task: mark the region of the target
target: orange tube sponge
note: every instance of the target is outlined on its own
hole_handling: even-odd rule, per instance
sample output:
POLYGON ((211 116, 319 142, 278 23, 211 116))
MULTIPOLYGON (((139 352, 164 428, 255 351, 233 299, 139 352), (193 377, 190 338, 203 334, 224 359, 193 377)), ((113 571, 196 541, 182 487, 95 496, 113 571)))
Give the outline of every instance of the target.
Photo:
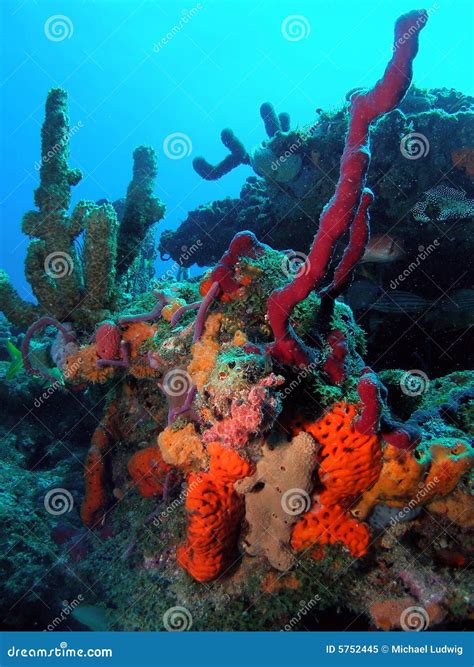
POLYGON ((243 500, 234 490, 233 483, 251 473, 251 466, 235 452, 224 448, 218 443, 210 443, 208 447, 210 458, 209 471, 204 473, 191 473, 188 477, 188 489, 185 505, 188 518, 187 539, 177 550, 177 562, 195 579, 201 582, 208 581, 216 578, 231 566, 236 555, 239 531, 244 512, 243 500))
MULTIPOLYGON (((320 445, 319 456, 320 460, 319 478, 323 488, 310 510, 304 514, 293 530, 291 545, 296 550, 302 550, 317 544, 321 545, 342 543, 354 557, 361 557, 367 552, 370 536, 367 526, 358 522, 347 513, 350 506, 359 495, 371 486, 378 479, 382 464, 382 453, 380 440, 377 435, 363 434, 358 432, 354 425, 354 419, 357 414, 356 406, 344 403, 337 403, 316 422, 304 425, 303 429, 314 437, 320 445)), ((312 554, 316 558, 320 558, 323 552, 319 549, 312 554)))
POLYGON ((137 451, 130 459, 128 463, 128 472, 137 486, 139 493, 145 497, 149 497, 163 493, 164 484, 166 476, 172 469, 163 459, 158 447, 149 447, 137 451))
POLYGON ((423 501, 437 497, 442 497, 450 493, 457 485, 462 475, 472 467, 473 463, 474 453, 472 448, 468 443, 461 440, 451 439, 444 439, 446 440, 437 442, 430 446, 430 451, 432 462, 428 473, 424 482, 424 487, 427 492, 423 496, 423 501))
POLYGON ((383 453, 383 466, 378 480, 371 488, 367 490, 352 511, 353 515, 360 519, 366 518, 377 503, 383 503, 395 506, 403 506, 410 498, 415 497, 419 489, 428 466, 428 460, 423 461, 416 458, 413 452, 399 449, 386 443, 383 453))

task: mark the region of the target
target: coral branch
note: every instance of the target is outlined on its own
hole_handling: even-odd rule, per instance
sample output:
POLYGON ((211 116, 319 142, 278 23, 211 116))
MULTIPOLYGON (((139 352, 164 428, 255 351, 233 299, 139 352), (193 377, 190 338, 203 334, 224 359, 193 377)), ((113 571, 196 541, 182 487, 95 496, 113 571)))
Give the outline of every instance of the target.
POLYGON ((148 231, 154 223, 162 219, 165 211, 165 205, 153 193, 154 182, 157 174, 157 163, 155 151, 150 146, 140 146, 133 152, 133 176, 127 190, 124 213, 121 222, 117 242, 117 274, 119 278, 126 273, 139 253, 140 248, 148 231))
POLYGON ((196 385, 192 385, 186 395, 185 400, 180 407, 175 407, 170 409, 168 415, 168 426, 171 426, 177 416, 186 412, 191 408, 193 402, 197 392, 197 388, 196 385))
POLYGON ((270 138, 274 137, 277 133, 287 131, 289 130, 290 122, 290 118, 288 113, 282 113, 277 115, 272 104, 270 103, 263 103, 260 108, 260 114, 264 123, 265 129, 268 136, 270 138))
POLYGON ((172 327, 175 327, 178 322, 184 313, 193 310, 198 309, 203 301, 198 301, 190 304, 183 305, 179 309, 175 311, 172 317, 170 322, 172 327))
POLYGON ((209 280, 212 283, 217 281, 221 289, 224 294, 232 293, 241 287, 240 283, 234 278, 234 270, 237 263, 243 257, 255 258, 262 254, 265 249, 265 245, 261 244, 253 233, 248 231, 242 231, 235 235, 227 251, 223 256, 212 272, 209 280))
POLYGON ((300 271, 291 283, 271 294, 268 304, 268 317, 276 340, 269 350, 276 359, 282 363, 300 366, 310 363, 313 355, 296 336, 290 324, 291 316, 295 306, 306 298, 311 292, 319 287, 326 273, 337 241, 350 226, 360 206, 370 159, 369 140, 368 136, 370 125, 376 119, 395 108, 403 98, 410 84, 412 75, 412 63, 418 49, 418 33, 427 22, 427 14, 423 11, 414 11, 399 18, 395 27, 394 53, 382 77, 371 91, 353 94, 351 101, 349 127, 341 162, 340 174, 335 194, 322 213, 318 230, 306 261, 305 270, 300 271))
POLYGON ((235 135, 231 129, 224 129, 221 133, 221 140, 225 147, 229 150, 229 154, 222 160, 218 164, 214 165, 210 164, 204 157, 196 157, 193 161, 193 166, 196 172, 205 180, 216 180, 228 173, 241 164, 250 164, 249 157, 243 145, 235 135))
POLYGON ((199 308, 196 319, 194 332, 193 339, 193 343, 197 342, 201 338, 208 309, 218 292, 220 288, 218 281, 214 282, 204 298, 200 303, 199 308))
POLYGON ((28 302, 21 298, 15 289, 11 284, 6 271, 0 270, 0 309, 11 323, 19 327, 27 327, 40 317, 41 313, 40 307, 28 302))

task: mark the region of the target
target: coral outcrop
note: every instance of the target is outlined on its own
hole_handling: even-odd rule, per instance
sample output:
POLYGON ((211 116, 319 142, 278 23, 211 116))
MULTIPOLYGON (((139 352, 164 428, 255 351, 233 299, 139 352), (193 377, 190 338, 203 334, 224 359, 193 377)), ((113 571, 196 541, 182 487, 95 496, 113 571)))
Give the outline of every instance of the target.
MULTIPOLYGON (((317 227, 314 207, 310 229, 315 236, 308 255, 295 268, 289 248, 273 249, 255 229, 237 230, 201 277, 155 280, 141 293, 128 292, 153 223, 163 215, 163 206, 152 193, 157 164, 150 148, 136 149, 133 178, 120 216, 112 205, 81 202, 69 216, 70 187, 79 176, 67 166, 67 140, 42 169, 36 214, 27 216, 27 228, 34 237, 26 266, 40 305, 25 309, 19 323, 35 316, 21 342, 24 368, 13 372, 39 376, 52 383, 55 369, 62 372, 57 390, 105 409, 93 433, 82 471, 80 458, 70 454, 85 479, 79 518, 53 530, 57 541, 67 546, 66 563, 76 563, 81 578, 99 570, 100 608, 110 622, 131 630, 156 629, 167 609, 178 604, 193 606, 196 625, 207 627, 295 628, 293 601, 306 599, 335 615, 340 603, 378 628, 395 628, 403 604, 420 603, 432 608, 433 622, 465 615, 465 596, 447 601, 449 569, 467 563, 468 547, 462 539, 473 517, 467 479, 472 466, 472 376, 463 372, 432 382, 429 400, 400 390, 403 371, 378 371, 366 365, 365 335, 342 297, 369 254, 381 254, 380 244, 371 247, 369 210, 379 197, 377 184, 369 190, 370 134, 375 125, 374 156, 378 152, 377 130, 383 122, 404 125, 395 107, 409 104, 412 66, 427 13, 415 10, 396 21, 394 53, 380 81, 371 90, 352 93, 347 117, 335 117, 339 135, 347 123, 339 180, 317 227), (81 268, 62 285, 37 271, 56 240, 81 268), (74 240, 83 235, 83 260, 81 264, 74 240), (409 566, 425 553, 423 561, 412 574, 409 566), (430 563, 442 563, 436 573, 430 563)), ((249 152, 229 130, 222 135, 230 154, 215 166, 200 158, 194 164, 204 178, 215 179, 247 161, 266 181, 300 197, 309 169, 307 152, 285 152, 300 134, 291 132, 289 118, 266 104, 260 109, 269 141, 249 152)), ((43 157, 68 134, 64 94, 53 90, 48 100, 43 136, 43 157)), ((16 314, 23 310, 6 282, 0 282, 0 293, 16 314)), ((247 188, 249 210, 259 209, 260 187, 255 180, 247 188)), ((320 129, 302 142, 307 150, 320 129)))
POLYGON ((99 205, 89 201, 80 201, 70 214, 71 188, 81 180, 80 170, 69 167, 69 148, 70 130, 67 106, 67 95, 64 90, 57 88, 50 91, 47 98, 42 134, 39 187, 34 191, 37 210, 26 213, 23 220, 23 231, 32 239, 28 248, 25 266, 26 277, 38 302, 38 307, 26 302, 19 297, 3 271, 0 277, 0 307, 12 323, 22 326, 31 324, 42 313, 63 322, 70 321, 75 327, 86 328, 107 317, 120 302, 119 281, 140 252, 141 244, 149 227, 164 216, 164 205, 151 193, 156 173, 156 159, 153 148, 142 146, 134 152, 134 174, 127 193, 123 218, 120 224, 114 207, 106 202, 99 205))

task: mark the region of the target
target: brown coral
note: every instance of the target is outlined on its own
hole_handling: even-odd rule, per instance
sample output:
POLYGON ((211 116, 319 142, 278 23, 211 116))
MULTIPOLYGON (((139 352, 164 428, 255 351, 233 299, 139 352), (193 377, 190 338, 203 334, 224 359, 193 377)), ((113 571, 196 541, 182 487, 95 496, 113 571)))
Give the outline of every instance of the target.
POLYGON ((294 556, 289 548, 292 527, 299 517, 307 508, 310 502, 309 492, 312 488, 311 474, 316 464, 316 443, 308 433, 300 433, 292 441, 277 444, 272 448, 266 443, 263 448, 262 457, 256 465, 256 470, 253 475, 235 483, 235 489, 240 493, 245 494, 246 516, 249 529, 242 544, 249 555, 265 555, 271 565, 281 571, 287 570, 294 562, 294 556))
POLYGON ((452 151, 451 155, 453 166, 457 168, 461 168, 465 170, 468 175, 472 178, 474 178, 474 149, 469 147, 465 148, 452 151))
POLYGON ((446 496, 432 501, 427 506, 428 511, 445 516, 451 521, 464 528, 474 528, 474 497, 458 488, 446 496))

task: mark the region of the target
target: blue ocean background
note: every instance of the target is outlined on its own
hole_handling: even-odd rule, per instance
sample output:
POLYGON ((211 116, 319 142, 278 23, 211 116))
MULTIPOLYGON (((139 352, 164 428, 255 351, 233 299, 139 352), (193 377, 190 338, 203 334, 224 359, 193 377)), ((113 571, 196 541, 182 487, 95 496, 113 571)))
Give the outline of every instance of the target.
MULTIPOLYGON (((291 114, 292 127, 313 122, 316 108, 338 108, 349 90, 376 82, 390 56, 394 23, 397 16, 419 5, 411 0, 362 1, 336 0, 204 0, 185 4, 179 0, 1 0, 1 145, 2 177, 0 181, 1 263, 24 299, 34 299, 22 271, 28 240, 21 232, 21 218, 33 205, 33 192, 38 183, 37 163, 40 158, 40 131, 48 89, 63 87, 69 92, 70 124, 75 129, 71 140, 71 165, 82 170, 84 179, 73 190, 73 201, 123 198, 131 175, 133 149, 145 143, 157 149, 159 164, 156 192, 168 206, 166 216, 157 228, 158 235, 166 228, 175 229, 191 209, 215 199, 237 195, 251 169, 243 165, 219 181, 205 182, 192 169, 192 159, 200 154, 215 162, 225 155, 219 136, 223 127, 231 127, 248 148, 261 142, 265 135, 258 108, 264 100, 291 114), (57 42, 48 38, 45 28, 49 19, 58 15, 68 18, 69 36, 57 42), (293 14, 304 18, 305 37, 291 42, 282 34, 282 23, 293 14), (163 143, 176 132, 185 135, 188 149, 180 160, 167 157, 163 143)), ((424 5, 430 13, 429 26, 421 36, 422 47, 415 63, 414 83, 421 87, 449 87, 474 95, 474 77, 469 58, 474 6, 472 0, 431 0, 424 5)), ((157 276, 167 268, 158 261, 157 276)))

